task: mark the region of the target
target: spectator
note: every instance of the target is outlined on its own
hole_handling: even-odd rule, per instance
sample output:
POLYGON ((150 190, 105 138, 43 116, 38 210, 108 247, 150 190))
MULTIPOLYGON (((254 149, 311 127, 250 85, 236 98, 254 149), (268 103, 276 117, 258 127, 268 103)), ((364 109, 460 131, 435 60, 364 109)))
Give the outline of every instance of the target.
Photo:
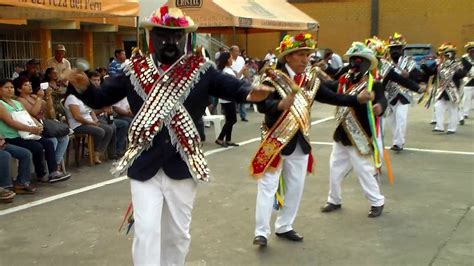
MULTIPOLYGON (((231 142, 232 133, 233 125, 237 122, 236 111, 236 106, 235 102, 226 100, 219 98, 219 103, 221 103, 222 108, 225 115, 225 123, 215 143, 223 147, 234 146, 239 146, 238 144, 231 142)), ((218 70, 235 77, 235 74, 231 68, 230 68, 233 62, 230 53, 226 52, 220 55, 217 66, 218 70)))
POLYGON ((34 166, 38 181, 52 183, 68 179, 71 175, 57 171, 57 164, 53 142, 45 138, 40 138, 37 140, 27 140, 21 138, 18 131, 25 131, 37 135, 41 135, 43 128, 40 126, 30 126, 20 122, 13 120, 11 114, 14 112, 25 110, 23 106, 20 102, 13 100, 14 94, 14 87, 12 81, 7 79, 0 80, 0 132, 5 138, 7 143, 22 147, 27 149, 31 152, 34 166), (47 174, 43 163, 46 156, 47 167, 48 165, 49 177, 47 174))
MULTIPOLYGON (((6 143, 4 137, 0 135, 0 189, 15 190, 19 194, 34 194, 36 190, 31 184, 31 177, 30 173, 31 165, 32 155, 30 151, 24 148, 6 143), (15 184, 14 186, 10 177, 11 171, 10 167, 11 165, 11 159, 12 157, 18 160, 18 173, 15 184)), ((6 197, 5 191, 1 190, 0 193, 0 198, 6 197)), ((13 197, 11 198, 13 201, 14 194, 13 192, 13 197)))
POLYGON ((240 53, 240 57, 241 55, 242 57, 245 61, 246 63, 249 59, 249 58, 245 49, 242 49, 240 53))
POLYGON ((270 64, 276 59, 276 55, 274 54, 272 49, 268 49, 267 53, 264 58, 265 61, 269 61, 270 63, 270 64))
MULTIPOLYGON (((112 106, 108 106, 94 111, 100 123, 112 127, 113 131, 113 135, 110 144, 108 148, 108 155, 109 159, 117 159, 125 153, 127 137, 129 125, 130 124, 128 121, 121 119, 115 119, 112 106)), ((98 89, 100 89, 100 74, 96 71, 89 73, 89 78, 91 83, 98 89)))
POLYGON ((338 54, 334 53, 331 49, 326 49, 325 59, 324 57, 324 59, 329 66, 334 69, 339 69, 344 66, 341 58, 338 54))
MULTIPOLYGON (((42 89, 38 90, 35 95, 32 90, 31 85, 28 80, 22 78, 14 80, 15 93, 17 100, 21 103, 31 116, 41 123, 45 119, 55 119, 56 115, 51 100, 51 93, 52 91, 49 87, 46 91, 42 89)), ((66 153, 69 141, 69 136, 46 138, 53 143, 55 153, 55 157, 58 164, 56 170, 61 171, 60 161, 61 163, 64 159, 64 154, 66 153)))
POLYGON ((100 124, 94 112, 79 99, 75 95, 71 94, 75 89, 70 86, 66 93, 65 107, 69 126, 73 129, 75 133, 89 134, 93 135, 95 151, 95 163, 98 164, 102 163, 99 156, 106 151, 113 137, 113 128, 108 125, 100 124))
POLYGON ((53 67, 46 69, 44 77, 43 82, 48 82, 49 85, 48 90, 48 94, 50 91, 50 97, 48 97, 47 101, 52 101, 48 105, 52 105, 52 109, 50 109, 50 113, 47 118, 56 119, 62 122, 66 121, 66 114, 64 109, 60 101, 63 100, 65 95, 65 91, 61 91, 59 85, 57 72, 53 67))
POLYGON ((30 59, 26 64, 26 70, 20 73, 18 77, 26 77, 30 82, 34 91, 38 90, 40 87, 41 79, 40 74, 40 70, 39 66, 40 62, 39 61, 35 59, 30 59))
MULTIPOLYGON (((232 66, 231 67, 234 72, 235 72, 236 76, 236 78, 241 79, 243 75, 247 72, 248 68, 243 57, 239 55, 239 47, 235 45, 230 48, 230 52, 233 62, 232 66)), ((239 112, 241 120, 242 121, 247 122, 246 115, 245 104, 241 103, 240 105, 239 103, 239 112)))
POLYGON ((104 81, 104 79, 107 75, 108 77, 107 69, 103 67, 99 67, 95 69, 97 70, 96 71, 100 74, 100 83, 102 84, 104 81))
POLYGON ((115 49, 114 55, 115 57, 109 65, 108 70, 108 72, 109 76, 113 77, 117 76, 122 73, 122 69, 121 65, 125 62, 126 58, 126 55, 124 50, 122 49, 117 49, 116 51, 115 49))
POLYGON ((217 63, 217 61, 220 55, 221 54, 225 52, 225 48, 224 47, 220 47, 218 51, 215 53, 214 59, 217 63))
POLYGON ((24 70, 23 66, 19 65, 15 65, 15 70, 12 75, 12 80, 13 80, 19 77, 20 74, 23 70, 24 72, 24 70))
MULTIPOLYGON (((62 76, 67 70, 71 70, 71 65, 69 61, 65 58, 66 50, 64 45, 60 44, 56 45, 53 58, 48 59, 47 64, 48 68, 52 67, 56 70, 58 77, 58 82, 64 93, 68 83, 67 80, 62 80, 62 76)), ((35 91, 35 87, 33 87, 34 92, 35 91)))

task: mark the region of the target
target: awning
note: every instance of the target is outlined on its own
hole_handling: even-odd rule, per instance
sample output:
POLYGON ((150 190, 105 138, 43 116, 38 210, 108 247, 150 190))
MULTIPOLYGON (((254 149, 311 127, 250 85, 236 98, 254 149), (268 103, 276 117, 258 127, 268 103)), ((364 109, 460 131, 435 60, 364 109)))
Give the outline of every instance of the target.
POLYGON ((186 15, 191 17, 199 26, 198 31, 211 33, 215 32, 220 33, 233 32, 237 27, 237 32, 245 32, 249 33, 258 32, 281 31, 314 31, 318 30, 318 23, 313 19, 295 7, 284 0, 235 0, 231 1, 225 0, 169 0, 167 4, 171 7, 175 6, 182 9, 186 15))
POLYGON ((81 18, 100 17, 104 18, 111 17, 133 17, 138 15, 139 0, 0 0, 0 19, 27 19, 31 20, 40 19, 62 19, 81 18))

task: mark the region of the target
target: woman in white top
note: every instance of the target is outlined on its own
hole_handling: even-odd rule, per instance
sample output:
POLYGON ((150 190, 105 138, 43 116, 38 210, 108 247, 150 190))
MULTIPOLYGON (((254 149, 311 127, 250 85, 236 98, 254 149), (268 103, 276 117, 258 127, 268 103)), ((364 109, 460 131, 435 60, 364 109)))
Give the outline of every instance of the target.
MULTIPOLYGON (((231 142, 232 133, 233 125, 237 122, 236 110, 236 106, 235 102, 223 99, 219 99, 219 103, 221 103, 222 109, 224 113, 225 117, 225 123, 215 143, 219 145, 224 147, 233 146, 239 146, 238 144, 231 142)), ((234 72, 231 68, 232 62, 233 64, 232 58, 229 52, 225 52, 220 54, 217 63, 217 68, 227 74, 231 75, 235 77, 236 76, 234 72)))
POLYGON ((75 133, 91 134, 94 140, 95 158, 95 163, 98 164, 102 163, 99 158, 100 154, 105 152, 108 147, 109 146, 113 136, 113 128, 108 125, 100 123, 97 118, 92 109, 85 105, 84 102, 71 93, 74 88, 68 88, 66 95, 66 99, 64 104, 69 125, 73 129, 75 133))

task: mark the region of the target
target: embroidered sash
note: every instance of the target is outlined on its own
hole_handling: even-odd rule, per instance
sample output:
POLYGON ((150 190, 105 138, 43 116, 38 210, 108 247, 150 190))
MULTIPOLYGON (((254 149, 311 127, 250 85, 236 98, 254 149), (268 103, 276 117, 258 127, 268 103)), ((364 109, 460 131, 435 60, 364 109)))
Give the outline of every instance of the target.
POLYGON ((151 147, 154 138, 164 126, 168 129, 171 141, 187 165, 194 180, 205 182, 209 181, 209 170, 201 148, 199 134, 193 121, 183 104, 190 92, 203 74, 212 66, 213 62, 205 62, 204 58, 196 55, 184 55, 165 72, 160 77, 152 59, 136 52, 124 65, 124 72, 129 75, 137 93, 144 101, 143 105, 130 126, 128 139, 129 147, 125 154, 120 160, 112 172, 117 175, 122 175, 132 164, 135 159, 144 151, 151 147))
POLYGON ((441 64, 438 73, 438 81, 436 91, 436 100, 440 99, 445 90, 450 100, 455 103, 459 103, 460 99, 459 92, 457 87, 453 80, 454 74, 459 70, 463 68, 462 62, 458 61, 452 62, 445 62, 441 64))
MULTIPOLYGON (((336 110, 335 121, 336 119, 336 128, 341 125, 348 137, 351 142, 357 149, 361 155, 370 155, 372 152, 371 142, 367 134, 363 128, 358 120, 354 110, 350 107, 346 106, 338 106, 336 110)), ((353 85, 351 88, 347 89, 346 86, 346 77, 342 76, 340 82, 339 93, 344 93, 350 95, 357 95, 365 89, 368 84, 366 76, 358 83, 353 85)))
MULTIPOLYGON (((306 75, 306 82, 301 90, 296 94, 294 103, 290 110, 283 112, 271 129, 268 130, 264 124, 262 128, 262 141, 258 149, 251 162, 250 171, 252 176, 259 177, 271 166, 276 169, 280 160, 280 152, 300 129, 304 136, 309 143, 310 117, 310 113, 313 100, 320 86, 320 81, 318 77, 318 70, 313 67, 306 75)), ((279 95, 283 98, 292 92, 292 88, 297 85, 284 73, 278 70, 269 70, 259 79, 264 83, 268 84, 274 87, 279 95)))
MULTIPOLYGON (((408 102, 412 102, 413 98, 410 90, 392 81, 388 81, 385 89, 387 101, 390 102, 395 99, 398 94, 401 94, 408 102)), ((392 62, 388 62, 388 64, 392 64, 392 68, 394 69, 397 74, 401 74, 403 70, 404 71, 411 72, 416 66, 416 62, 412 57, 408 56, 402 56, 399 60, 397 65, 392 62)), ((386 71, 384 78, 388 73, 386 71)))

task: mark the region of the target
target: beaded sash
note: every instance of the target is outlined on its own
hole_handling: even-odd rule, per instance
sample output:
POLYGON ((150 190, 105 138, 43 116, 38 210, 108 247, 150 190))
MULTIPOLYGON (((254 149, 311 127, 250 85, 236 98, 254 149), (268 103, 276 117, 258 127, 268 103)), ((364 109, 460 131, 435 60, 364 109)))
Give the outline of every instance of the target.
POLYGON ((443 92, 446 91, 447 94, 450 100, 455 103, 459 103, 461 98, 457 87, 453 80, 454 74, 459 70, 463 68, 462 62, 458 61, 453 61, 451 62, 445 62, 441 64, 439 69, 438 76, 438 85, 436 89, 436 99, 440 99, 443 92))
POLYGON ((199 134, 193 121, 183 104, 195 84, 199 81, 201 74, 205 73, 214 63, 206 62, 204 58, 196 55, 184 55, 165 72, 160 77, 152 58, 142 56, 138 51, 124 65, 124 72, 129 75, 137 93, 144 101, 143 105, 130 126, 128 139, 129 147, 112 172, 117 175, 122 175, 140 154, 152 146, 153 139, 161 130, 164 125, 168 130, 171 141, 187 165, 194 180, 205 182, 209 181, 209 170, 201 148, 199 134))
MULTIPOLYGON (((341 125, 348 137, 352 144, 357 148, 358 152, 362 155, 370 155, 372 152, 371 142, 367 134, 363 128, 358 120, 354 110, 350 107, 346 106, 338 106, 336 110, 335 121, 336 119, 336 128, 341 125)), ((340 85, 338 93, 344 93, 350 95, 357 95, 363 90, 367 87, 368 83, 365 77, 358 83, 353 85, 351 88, 347 89, 345 83, 346 77, 342 76, 339 83, 340 85)))
MULTIPOLYGON (((295 100, 290 110, 283 112, 271 129, 267 130, 268 129, 264 124, 262 127, 262 141, 258 149, 251 162, 250 171, 252 176, 261 177, 270 166, 276 168, 280 160, 280 152, 300 129, 304 136, 309 143, 310 117, 310 113, 313 100, 320 86, 320 80, 318 77, 318 71, 315 67, 306 73, 306 82, 295 96, 295 100)), ((292 92, 292 87, 298 86, 286 74, 279 70, 273 70, 269 69, 262 76, 260 80, 264 83, 275 88, 278 94, 283 98, 292 92)))
MULTIPOLYGON (((388 81, 385 89, 387 101, 390 102, 396 98, 398 94, 402 95, 408 102, 412 102, 413 98, 410 91, 406 88, 392 81, 388 81)), ((403 70, 404 71, 411 72, 416 66, 416 61, 411 57, 407 56, 403 56, 399 59, 398 64, 391 63, 386 61, 388 64, 392 64, 392 68, 394 69, 397 74, 401 74, 403 70)), ((385 77, 388 73, 387 71, 383 76, 385 77)))

